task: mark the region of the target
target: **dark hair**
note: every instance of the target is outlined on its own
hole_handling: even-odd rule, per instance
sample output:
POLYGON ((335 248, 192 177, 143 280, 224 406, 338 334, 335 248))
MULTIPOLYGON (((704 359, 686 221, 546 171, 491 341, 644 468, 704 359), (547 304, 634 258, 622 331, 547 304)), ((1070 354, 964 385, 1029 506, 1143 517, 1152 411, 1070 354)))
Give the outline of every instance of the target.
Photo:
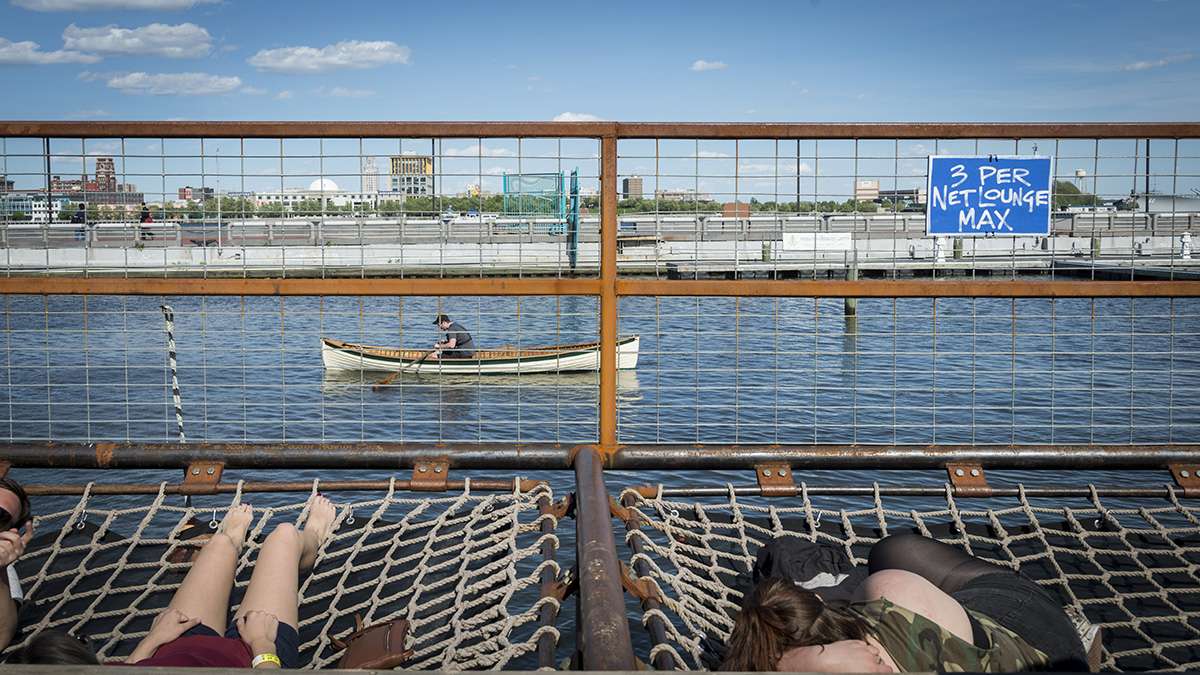
POLYGON ((813 593, 798 587, 790 580, 779 578, 766 578, 757 585, 745 602, 730 636, 725 658, 720 669, 726 671, 773 671, 784 652, 797 647, 822 645, 849 639, 864 640, 867 635, 866 624, 849 610, 844 603, 825 603, 813 593))
POLYGON ((442 323, 449 323, 450 321, 449 317, 444 314, 438 314, 434 322, 435 325, 439 325, 442 323))
POLYGON ((29 521, 32 516, 32 512, 29 498, 23 487, 15 480, 6 476, 7 477, 0 477, 0 489, 11 491, 17 496, 20 506, 19 512, 12 514, 12 521, 6 526, 0 527, 2 529, 19 528, 29 521))
POLYGON ((44 630, 31 638, 29 642, 16 653, 16 662, 24 664, 82 664, 99 665, 100 662, 95 652, 83 641, 64 631, 52 630, 44 630))

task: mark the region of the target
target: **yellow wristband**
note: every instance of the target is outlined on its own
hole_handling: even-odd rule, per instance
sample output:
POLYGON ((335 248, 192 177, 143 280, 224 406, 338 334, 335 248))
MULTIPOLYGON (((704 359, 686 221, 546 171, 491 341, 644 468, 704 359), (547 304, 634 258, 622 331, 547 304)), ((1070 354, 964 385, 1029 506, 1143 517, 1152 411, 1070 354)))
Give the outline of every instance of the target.
POLYGON ((277 655, 273 653, 263 653, 254 657, 251 664, 251 668, 256 668, 263 663, 271 662, 282 669, 282 665, 281 661, 277 655))

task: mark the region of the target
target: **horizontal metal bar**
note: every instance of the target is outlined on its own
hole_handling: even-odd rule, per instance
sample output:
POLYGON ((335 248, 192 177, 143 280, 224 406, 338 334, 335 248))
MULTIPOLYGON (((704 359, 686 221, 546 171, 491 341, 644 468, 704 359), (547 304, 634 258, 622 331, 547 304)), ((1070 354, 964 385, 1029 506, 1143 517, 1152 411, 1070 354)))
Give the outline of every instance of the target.
POLYGON ((923 139, 956 138, 1004 139, 1035 138, 1183 138, 1200 136, 1200 122, 1124 123, 728 123, 618 122, 480 122, 228 121, 223 122, 111 121, 98 122, 0 121, 0 135, 13 137, 272 138, 446 137, 461 138, 522 137, 639 138, 726 139, 780 138, 817 139, 923 139))
MULTIPOLYGON (((601 281, 595 278, 416 278, 412 279, 306 278, 302 279, 113 278, 20 276, 0 278, 0 294, 81 295, 325 296, 479 296, 600 295, 601 281)), ((907 298, 916 297, 1085 298, 1098 297, 1200 297, 1200 281, 1184 281, 972 280, 666 280, 625 278, 616 282, 618 296, 864 297, 907 298)))
POLYGON ((579 137, 596 138, 616 132, 612 122, 425 122, 286 121, 145 121, 64 122, 48 121, 0 121, 0 136, 21 137, 61 137, 194 138, 405 138, 579 137))
MULTIPOLYGON (((87 492, 94 495, 123 495, 156 494, 160 491, 160 484, 138 483, 97 483, 90 486, 79 484, 32 484, 23 486, 27 493, 34 496, 81 495, 87 492)), ((391 482, 380 480, 321 480, 318 488, 323 492, 358 491, 377 491, 390 489, 391 482)), ((241 485, 242 493, 304 492, 312 489, 314 481, 268 482, 245 481, 241 485)), ((197 485, 169 484, 161 488, 164 493, 174 495, 218 494, 235 493, 238 489, 238 483, 226 483, 212 485, 197 485)), ((516 485, 516 480, 472 479, 470 485, 472 491, 512 491, 516 485)), ((465 488, 466 480, 447 480, 444 491, 458 491, 465 488)), ((519 486, 524 493, 530 491, 544 481, 522 479, 519 486)), ((396 490, 409 490, 412 486, 410 480, 395 480, 394 485, 396 490)))
POLYGON ((1031 280, 1024 279, 983 281, 958 279, 924 280, 673 280, 626 278, 617 281, 617 293, 621 296, 730 296, 753 297, 880 297, 889 298, 914 297, 1084 298, 1099 297, 1200 297, 1200 281, 1123 281, 1031 280))
POLYGON ((239 468, 394 469, 411 469, 418 460, 446 458, 454 469, 499 469, 518 470, 569 469, 575 447, 556 443, 416 443, 412 442, 366 443, 82 443, 39 442, 0 444, 0 457, 17 467, 38 468, 183 468, 193 462, 224 462, 227 469, 239 468))
POLYGON ((1093 445, 892 445, 766 445, 740 444, 732 445, 626 444, 610 462, 610 468, 635 470, 652 469, 675 469, 679 470, 745 468, 764 463, 786 463, 797 469, 809 470, 832 469, 862 469, 895 470, 942 468, 949 462, 974 462, 991 469, 1069 468, 1141 469, 1162 468, 1171 463, 1200 463, 1200 444, 1134 445, 1099 444, 1093 445))
POLYGON ((935 139, 958 138, 998 139, 1054 138, 1178 138, 1197 136, 1200 132, 1200 123, 1191 122, 1137 123, 824 123, 685 123, 623 122, 616 125, 616 135, 621 138, 749 139, 759 138, 772 139, 794 138, 807 139, 935 139))
MULTIPOLYGON (((877 493, 886 497, 924 497, 943 496, 947 493, 944 486, 913 487, 826 485, 820 486, 808 485, 805 490, 809 496, 873 496, 877 493)), ((1018 497, 1022 494, 1028 497, 1043 498, 1065 497, 1086 498, 1093 496, 1090 487, 1052 487, 1027 487, 1023 489, 1003 487, 992 487, 987 498, 1002 497, 1018 497)), ((1107 498, 1168 498, 1172 495, 1166 487, 1148 488, 1124 488, 1104 486, 1096 486, 1095 491, 1096 496, 1107 498)), ((664 488, 661 493, 663 497, 671 498, 720 497, 729 495, 729 488, 710 487, 678 488, 664 488)), ((762 488, 755 486, 733 486, 733 493, 740 496, 763 496, 762 488)), ((654 498, 659 494, 657 486, 639 486, 632 489, 645 498, 654 498)), ((963 495, 951 487, 951 493, 958 498, 973 498, 977 495, 963 495)), ((784 496, 776 489, 770 496, 784 496)), ((1179 489, 1175 493, 1182 496, 1183 490, 1179 489)), ((802 494, 798 486, 795 495, 802 494)))
POLYGON ((105 278, 22 276, 0 278, 0 294, 92 295, 305 296, 519 296, 542 295, 598 295, 600 290, 599 280, 584 278, 420 278, 408 279, 384 278, 304 278, 298 279, 244 278, 105 278))
MULTIPOLYGON (((182 468, 193 462, 224 462, 227 468, 273 468, 386 469, 411 468, 416 461, 445 457, 453 468, 531 470, 571 468, 574 455, 583 449, 595 449, 594 444, 572 445, 553 443, 428 443, 406 442, 330 443, 86 443, 30 442, 0 444, 0 459, 22 468, 182 468)), ((624 444, 607 463, 608 468, 626 470, 681 470, 752 467, 760 463, 781 462, 799 469, 872 469, 895 470, 942 468, 948 462, 973 461, 989 468, 1057 468, 1156 469, 1171 463, 1200 463, 1200 444, 924 445, 875 444, 778 445, 774 444, 624 444)))

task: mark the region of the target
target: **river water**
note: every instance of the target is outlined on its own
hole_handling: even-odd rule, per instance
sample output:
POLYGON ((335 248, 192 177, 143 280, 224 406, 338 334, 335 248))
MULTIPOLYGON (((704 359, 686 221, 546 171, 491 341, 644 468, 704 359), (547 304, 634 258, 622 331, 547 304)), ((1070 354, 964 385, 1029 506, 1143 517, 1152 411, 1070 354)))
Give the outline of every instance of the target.
MULTIPOLYGON (((987 299, 860 299, 857 322, 846 322, 840 300, 748 298, 625 298, 621 307, 621 333, 642 336, 639 366, 619 376, 620 438, 624 442, 793 443, 1137 443, 1194 442, 1200 429, 1200 301, 1193 299, 1008 300, 987 299)), ((184 298, 172 298, 179 381, 188 441, 590 441, 596 439, 597 374, 447 377, 404 375, 380 393, 370 387, 383 375, 324 371, 318 337, 325 335, 356 342, 425 348, 438 337, 431 317, 446 311, 472 331, 477 346, 533 346, 596 339, 597 307, 594 298, 420 298, 184 298)), ((6 297, 0 376, 0 433, 12 440, 105 440, 166 441, 178 439, 160 298, 38 297, 6 297)))

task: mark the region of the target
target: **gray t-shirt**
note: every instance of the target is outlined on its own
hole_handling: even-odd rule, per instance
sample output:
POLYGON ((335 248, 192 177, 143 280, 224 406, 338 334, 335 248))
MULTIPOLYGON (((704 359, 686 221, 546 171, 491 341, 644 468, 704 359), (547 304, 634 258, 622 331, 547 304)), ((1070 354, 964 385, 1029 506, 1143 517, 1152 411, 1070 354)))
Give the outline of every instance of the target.
POLYGON ((472 337, 463 326, 456 322, 451 322, 450 326, 446 329, 446 340, 454 339, 456 341, 453 349, 458 350, 468 350, 472 348, 472 337))

